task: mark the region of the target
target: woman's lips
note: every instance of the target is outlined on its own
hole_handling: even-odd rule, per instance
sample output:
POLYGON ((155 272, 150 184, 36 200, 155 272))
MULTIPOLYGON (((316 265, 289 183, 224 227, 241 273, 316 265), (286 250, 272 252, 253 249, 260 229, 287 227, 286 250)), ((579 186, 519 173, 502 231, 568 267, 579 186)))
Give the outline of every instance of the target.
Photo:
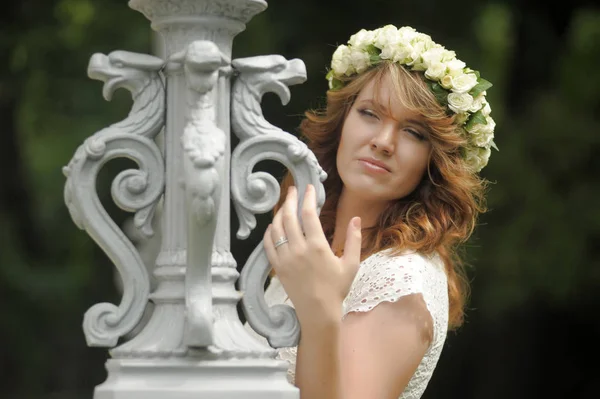
POLYGON ((379 173, 389 173, 390 171, 385 165, 379 162, 373 160, 365 159, 359 159, 359 161, 364 168, 372 172, 379 173))

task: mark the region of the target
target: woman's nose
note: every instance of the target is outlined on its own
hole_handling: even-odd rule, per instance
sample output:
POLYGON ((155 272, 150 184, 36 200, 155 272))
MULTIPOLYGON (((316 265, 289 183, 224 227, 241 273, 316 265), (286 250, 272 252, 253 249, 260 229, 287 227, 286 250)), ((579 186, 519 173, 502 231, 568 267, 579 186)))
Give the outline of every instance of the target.
POLYGON ((395 135, 394 126, 384 125, 373 137, 371 141, 371 148, 382 153, 387 156, 391 155, 394 151, 395 141, 395 135))

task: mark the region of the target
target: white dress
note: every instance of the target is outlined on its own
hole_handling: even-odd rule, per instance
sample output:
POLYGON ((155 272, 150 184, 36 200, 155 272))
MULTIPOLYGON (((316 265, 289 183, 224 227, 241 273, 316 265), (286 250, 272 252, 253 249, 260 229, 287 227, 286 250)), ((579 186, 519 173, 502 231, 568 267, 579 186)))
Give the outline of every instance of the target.
MULTIPOLYGON (((438 361, 447 335, 448 315, 448 302, 447 281, 442 260, 437 256, 426 256, 413 252, 392 256, 388 249, 372 255, 362 262, 343 305, 343 315, 353 312, 368 312, 379 304, 386 301, 395 302, 401 297, 412 294, 421 294, 433 320, 433 339, 427 351, 407 386, 399 399, 417 399, 421 397, 426 388, 438 361)), ((266 291, 265 298, 268 305, 285 303, 292 306, 279 280, 275 275, 266 291)), ((278 358, 289 361, 288 378, 294 384, 297 347, 278 349, 278 358)))

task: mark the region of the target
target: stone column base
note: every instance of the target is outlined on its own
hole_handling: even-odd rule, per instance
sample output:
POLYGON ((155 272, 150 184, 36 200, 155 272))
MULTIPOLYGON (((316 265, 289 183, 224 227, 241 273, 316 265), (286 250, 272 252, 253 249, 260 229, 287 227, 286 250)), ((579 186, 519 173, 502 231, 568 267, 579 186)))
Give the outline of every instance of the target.
POLYGON ((228 360, 167 359, 110 359, 105 363, 108 374, 107 380, 95 388, 94 399, 299 399, 299 390, 286 380, 287 362, 270 359, 228 360))

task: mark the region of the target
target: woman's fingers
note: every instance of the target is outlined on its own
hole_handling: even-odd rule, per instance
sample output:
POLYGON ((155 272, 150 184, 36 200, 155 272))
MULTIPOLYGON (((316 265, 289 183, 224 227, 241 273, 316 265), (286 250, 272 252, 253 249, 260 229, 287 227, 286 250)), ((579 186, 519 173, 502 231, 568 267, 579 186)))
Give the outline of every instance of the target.
POLYGON ((289 242, 283 242, 286 240, 290 241, 287 237, 286 232, 284 228, 282 220, 283 216, 283 208, 281 208, 276 214, 271 225, 271 237, 274 247, 278 254, 278 256, 286 256, 289 244, 289 242))
POLYGON ((298 217, 298 202, 297 189, 293 186, 291 186, 288 191, 286 200, 282 208, 282 221, 284 230, 291 246, 304 246, 305 241, 298 217))
POLYGON ((272 227, 273 226, 269 225, 264 234, 263 243, 267 257, 271 266, 276 270, 278 270, 280 265, 278 254, 274 246, 273 239, 272 241, 271 234, 272 227))
POLYGON ((316 202, 316 192, 315 187, 309 184, 306 189, 304 199, 302 206, 302 220, 306 237, 320 244, 328 244, 321 225, 317 211, 316 202))

